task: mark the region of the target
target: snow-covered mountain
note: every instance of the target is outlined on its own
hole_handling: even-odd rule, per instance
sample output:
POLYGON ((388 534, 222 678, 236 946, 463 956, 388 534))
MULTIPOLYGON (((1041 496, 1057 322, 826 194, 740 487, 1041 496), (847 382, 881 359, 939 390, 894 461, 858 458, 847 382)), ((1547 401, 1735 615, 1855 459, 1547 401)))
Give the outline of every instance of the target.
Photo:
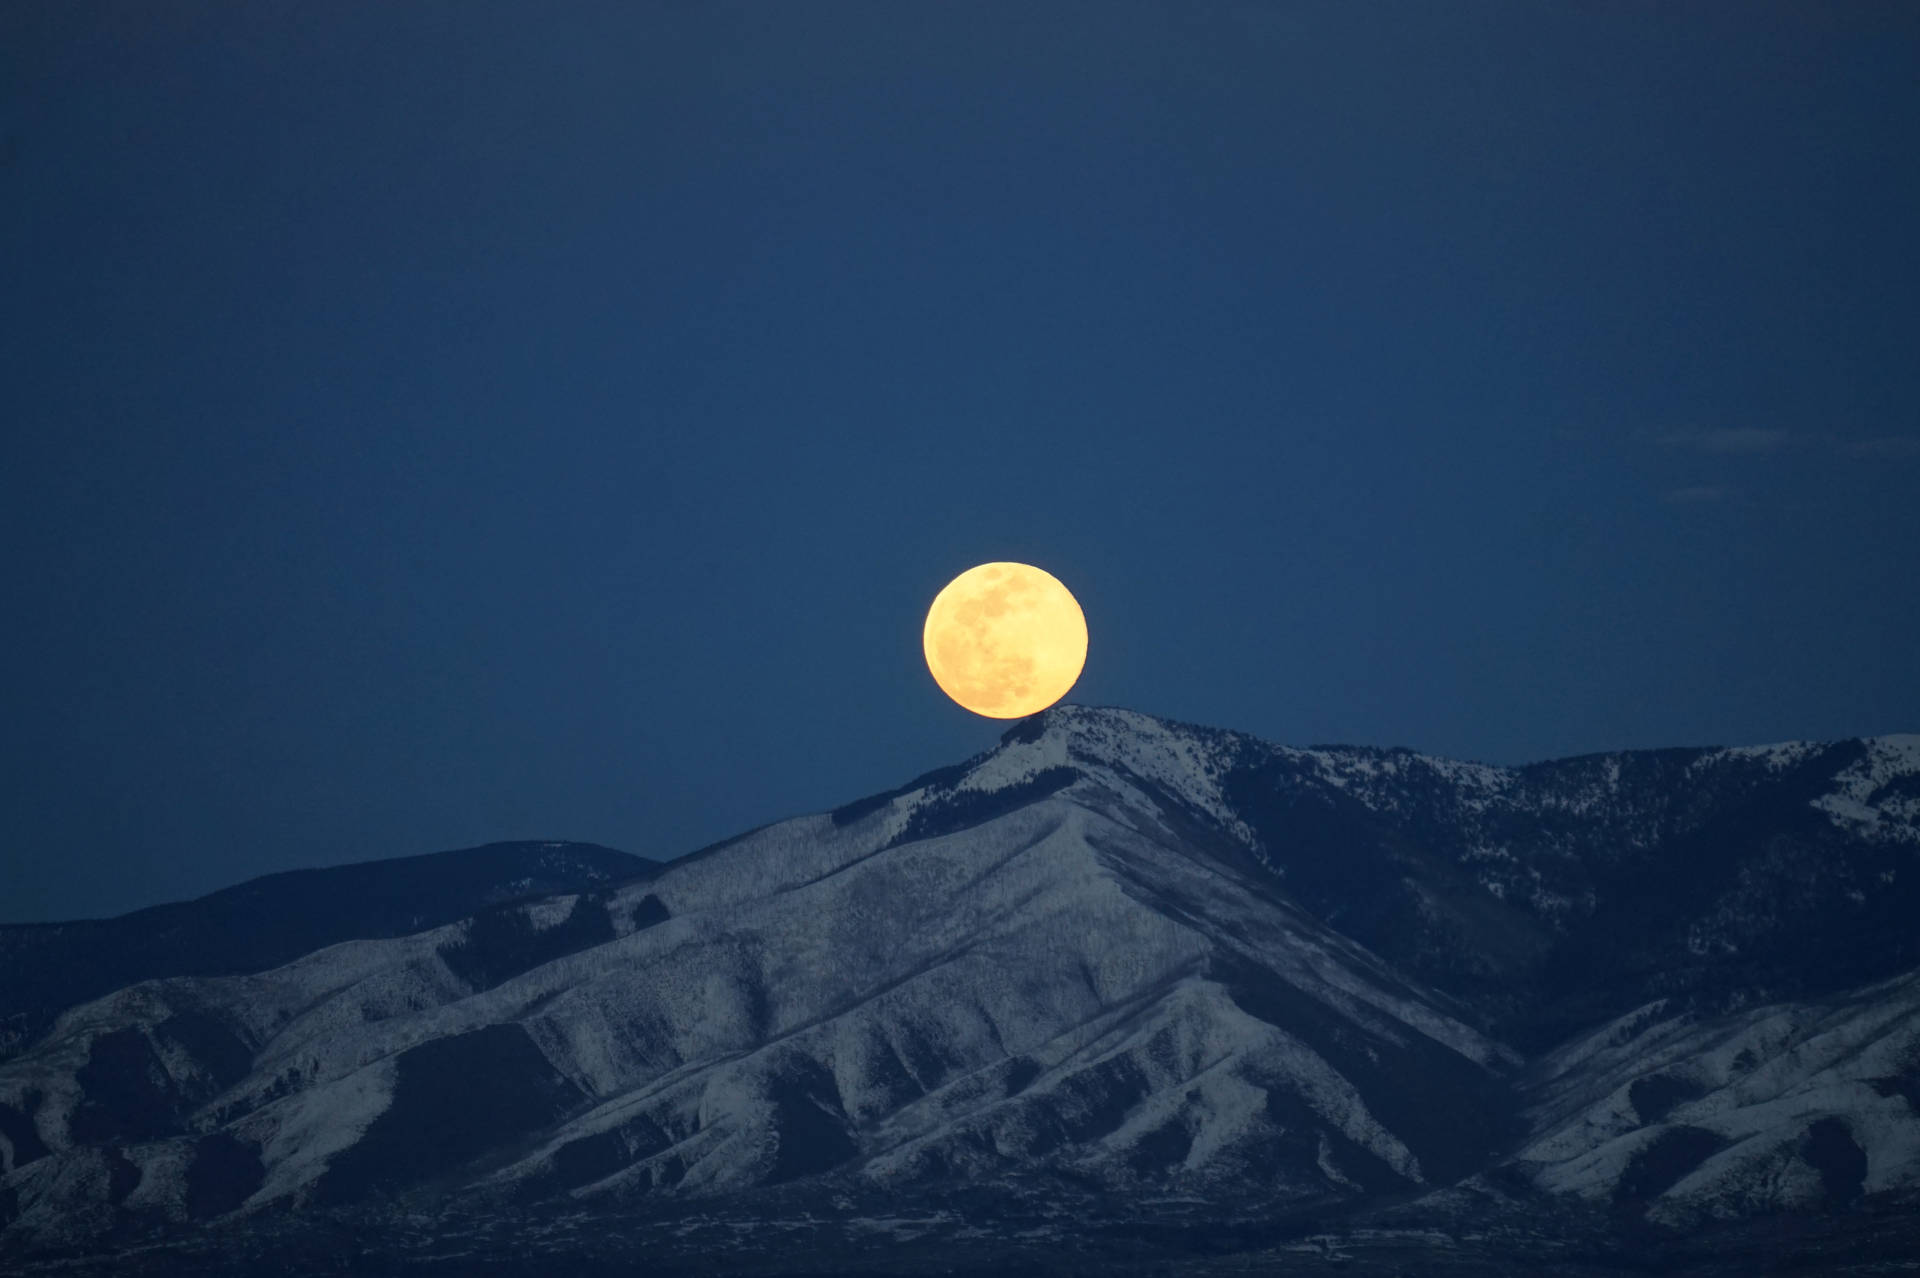
POLYGON ((193 900, 143 909, 117 918, 0 927, 0 1056, 4 1059, 41 1034, 64 1008, 144 979, 189 975, 220 975, 269 969, 326 945, 345 940, 398 936, 461 919, 490 904, 586 889, 593 885, 644 876, 658 867, 650 860, 591 844, 549 841, 495 843, 476 848, 267 875, 193 900))
POLYGON ((31 1249, 206 1222, 242 1230, 283 1210, 586 1211, 811 1193, 904 1199, 944 1186, 1073 1186, 1110 1204, 1250 1202, 1273 1218, 1417 1198, 1478 1181, 1665 1224, 1876 1200, 1920 1187, 1915 912, 1920 885, 1920 738, 1594 756, 1509 770, 1375 748, 1295 749, 1125 711, 1062 706, 1015 726, 991 752, 832 812, 781 822, 635 878, 503 905, 405 935, 343 941, 266 970, 149 979, 69 1008, 0 1070, 0 1247, 31 1249))
POLYGON ((1515 1160, 1545 1188, 1647 1213, 1655 1221, 1678 1226, 1778 1209, 1853 1208, 1867 1197, 1920 1187, 1920 972, 1813 1002, 1764 1006, 1715 1017, 1675 1014, 1662 999, 1547 1054, 1531 1068, 1524 1090, 1533 1104, 1530 1138, 1515 1160))

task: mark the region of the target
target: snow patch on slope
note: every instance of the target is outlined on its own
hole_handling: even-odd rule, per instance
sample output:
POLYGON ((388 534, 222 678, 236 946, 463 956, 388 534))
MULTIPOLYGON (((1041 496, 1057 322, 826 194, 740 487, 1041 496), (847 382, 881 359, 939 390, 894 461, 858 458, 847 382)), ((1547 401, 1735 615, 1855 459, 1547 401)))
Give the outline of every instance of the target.
POLYGON ((1920 844, 1920 734, 1901 734, 1868 739, 1866 755, 1835 776, 1836 790, 1812 802, 1838 826, 1858 836, 1882 840, 1920 844))
POLYGON ((1698 775, 1709 772, 1729 760, 1733 760, 1758 764, 1773 773, 1781 772, 1798 764, 1831 743, 1807 741, 1789 741, 1770 744, 1730 747, 1711 751, 1702 755, 1689 765, 1689 775, 1698 775))
POLYGON ((261 1109, 231 1127, 234 1136, 259 1144, 268 1170, 265 1181, 248 1202, 260 1204, 291 1194, 319 1177, 335 1155, 352 1146, 393 1102, 396 1062, 389 1057, 334 1080, 307 1089, 261 1109))

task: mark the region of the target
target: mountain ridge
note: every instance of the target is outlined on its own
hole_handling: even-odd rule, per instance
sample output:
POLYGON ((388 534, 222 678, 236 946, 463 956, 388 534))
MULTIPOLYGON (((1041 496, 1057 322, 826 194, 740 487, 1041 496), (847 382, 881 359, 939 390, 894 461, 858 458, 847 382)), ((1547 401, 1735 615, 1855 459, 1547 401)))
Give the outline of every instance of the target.
POLYGON ((163 903, 108 918, 0 925, 0 963, 15 978, 0 987, 0 1060, 46 1028, 58 1009, 142 979, 264 970, 336 941, 392 936, 453 921, 484 907, 654 873, 659 863, 593 844, 562 841, 509 841, 422 855, 291 870, 258 877, 186 901, 163 903))
POLYGON ((141 1230, 250 1229, 265 1213, 368 1209, 609 1212, 709 1200, 905 1201, 963 1184, 1029 1205, 1078 1184, 1126 1213, 1173 1211, 1168 1203, 1254 1199, 1273 1220, 1392 1202, 1523 1202, 1538 1220, 1580 1204, 1651 1229, 1885 1201, 1920 1187, 1920 1016, 1912 1013, 1911 895, 1920 879, 1920 737, 1596 755, 1508 769, 1364 747, 1293 748, 1124 710, 1062 706, 1010 727, 994 749, 840 808, 766 825, 635 878, 490 908, 404 937, 345 941, 261 973, 148 981, 73 1007, 0 1073, 0 1247, 99 1246, 141 1230))

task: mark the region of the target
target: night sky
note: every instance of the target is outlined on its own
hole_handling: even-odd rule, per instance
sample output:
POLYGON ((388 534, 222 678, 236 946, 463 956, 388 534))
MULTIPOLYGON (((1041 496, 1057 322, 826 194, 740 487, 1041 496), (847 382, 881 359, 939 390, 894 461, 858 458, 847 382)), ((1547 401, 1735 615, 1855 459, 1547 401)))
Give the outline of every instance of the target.
POLYGON ((1920 5, 1719 3, 578 3, 0 2, 0 539, 6 582, 0 745, 0 920, 105 915, 276 871, 525 837, 585 839, 664 859, 777 818, 836 805, 986 748, 1007 725, 970 716, 936 691, 918 650, 925 606, 950 576, 985 559, 1025 559, 1059 576, 1085 607, 1092 650, 1073 699, 1245 730, 1282 742, 1394 745, 1502 763, 1622 748, 1920 731, 1920 5))

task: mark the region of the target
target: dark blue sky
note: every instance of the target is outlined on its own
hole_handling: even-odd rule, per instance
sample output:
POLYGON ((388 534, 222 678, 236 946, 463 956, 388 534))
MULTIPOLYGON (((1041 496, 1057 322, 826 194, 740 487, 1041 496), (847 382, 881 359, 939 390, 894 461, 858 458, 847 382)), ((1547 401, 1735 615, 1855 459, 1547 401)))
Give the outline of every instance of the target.
POLYGON ((1920 6, 1767 4, 813 3, 5 3, 0 6, 0 540, 6 559, 0 919, 111 913, 276 870, 525 837, 586 838, 664 859, 777 817, 831 806, 982 749, 1004 728, 947 703, 923 669, 918 628, 934 591, 974 562, 1022 558, 1059 575, 1085 606, 1092 650, 1075 698, 1247 730, 1281 741, 1386 744, 1501 762, 1622 748, 1920 730, 1920 164, 1920 6))

